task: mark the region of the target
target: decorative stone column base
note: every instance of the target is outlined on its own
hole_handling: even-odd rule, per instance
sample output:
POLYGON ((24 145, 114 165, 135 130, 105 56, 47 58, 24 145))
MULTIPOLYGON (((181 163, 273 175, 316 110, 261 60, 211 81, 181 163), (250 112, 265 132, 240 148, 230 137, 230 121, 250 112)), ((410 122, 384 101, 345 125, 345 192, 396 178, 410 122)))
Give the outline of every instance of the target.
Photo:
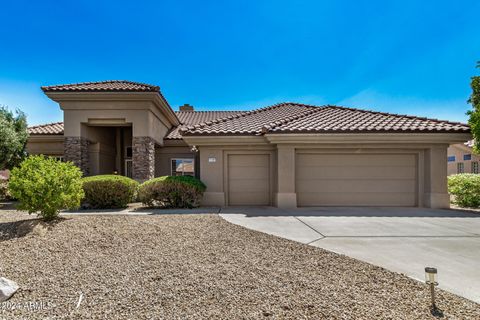
POLYGON ((64 153, 65 161, 69 161, 73 162, 76 166, 80 168, 85 177, 89 175, 89 165, 88 144, 88 140, 82 137, 64 137, 64 153))
POLYGON ((133 178, 138 181, 144 181, 150 179, 154 177, 155 169, 155 141, 150 137, 140 137, 134 136, 132 142, 132 147, 133 155, 132 153, 133 169, 133 178))

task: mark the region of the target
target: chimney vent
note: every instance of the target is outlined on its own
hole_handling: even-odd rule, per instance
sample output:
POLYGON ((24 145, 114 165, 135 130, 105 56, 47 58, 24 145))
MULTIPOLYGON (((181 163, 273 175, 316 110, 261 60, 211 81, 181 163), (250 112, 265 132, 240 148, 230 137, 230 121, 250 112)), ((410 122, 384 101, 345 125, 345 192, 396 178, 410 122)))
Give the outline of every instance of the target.
POLYGON ((189 104, 185 104, 182 106, 180 106, 179 110, 182 111, 194 111, 194 107, 189 104))

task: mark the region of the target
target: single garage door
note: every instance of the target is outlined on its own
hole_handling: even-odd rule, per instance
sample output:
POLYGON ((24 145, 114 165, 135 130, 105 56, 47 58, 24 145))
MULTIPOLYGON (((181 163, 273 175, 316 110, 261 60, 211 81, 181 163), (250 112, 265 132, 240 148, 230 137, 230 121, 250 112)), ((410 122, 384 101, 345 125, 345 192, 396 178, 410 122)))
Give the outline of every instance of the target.
POLYGON ((269 154, 250 154, 246 155, 240 154, 230 154, 228 157, 228 204, 233 206, 246 205, 270 205, 270 193, 269 154))
POLYGON ((415 154, 330 154, 298 153, 296 160, 296 185, 298 206, 415 206, 417 190, 417 163, 415 154))

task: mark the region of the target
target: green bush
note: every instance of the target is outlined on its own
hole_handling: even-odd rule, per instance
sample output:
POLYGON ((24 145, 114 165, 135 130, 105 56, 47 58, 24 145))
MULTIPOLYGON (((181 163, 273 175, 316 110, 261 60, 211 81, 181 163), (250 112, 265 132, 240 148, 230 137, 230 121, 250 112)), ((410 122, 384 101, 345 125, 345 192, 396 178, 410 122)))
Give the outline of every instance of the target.
POLYGON ((139 200, 145 205, 151 207, 157 206, 171 208, 190 208, 197 207, 206 188, 206 186, 199 180, 190 176, 164 176, 149 180, 140 185, 139 190, 139 200))
POLYGON ((138 184, 135 180, 124 176, 114 175, 99 175, 88 177, 82 179, 85 196, 83 203, 86 207, 93 208, 100 208, 104 209, 111 208, 123 208, 127 206, 127 204, 135 200, 138 184))
POLYGON ((456 174, 448 177, 448 190, 450 194, 454 196, 453 203, 459 206, 464 207, 480 207, 480 175, 476 174, 456 174))
POLYGON ((9 190, 13 197, 19 201, 18 209, 26 210, 30 213, 37 212, 45 220, 52 220, 58 216, 59 210, 64 209, 74 209, 80 207, 80 202, 84 195, 81 179, 82 173, 72 162, 61 162, 52 158, 47 158, 43 156, 30 156, 21 163, 19 167, 14 168, 11 173, 9 183, 9 190))

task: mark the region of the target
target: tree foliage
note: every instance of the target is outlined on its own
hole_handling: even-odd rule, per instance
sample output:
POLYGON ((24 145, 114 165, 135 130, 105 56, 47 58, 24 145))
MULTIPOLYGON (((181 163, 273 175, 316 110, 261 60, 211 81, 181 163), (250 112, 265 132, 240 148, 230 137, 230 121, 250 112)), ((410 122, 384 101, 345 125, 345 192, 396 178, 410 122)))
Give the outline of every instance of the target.
POLYGON ((26 117, 24 113, 18 110, 14 113, 5 107, 0 107, 0 170, 10 169, 19 164, 26 156, 26 152, 25 150, 28 137, 27 124, 26 117))
POLYGON ((84 196, 81 179, 82 173, 79 168, 70 162, 63 162, 41 155, 39 156, 29 156, 20 165, 12 170, 9 183, 9 190, 14 198, 18 199, 19 203, 18 209, 26 210, 30 213, 39 212, 39 215, 45 220, 51 220, 57 217, 60 209, 74 209, 79 207, 81 200, 84 196))
MULTIPOLYGON (((473 109, 467 112, 469 116, 468 124, 470 125, 473 136, 475 140, 474 149, 474 153, 480 153, 480 76, 472 76, 470 86, 471 86, 472 92, 468 101, 472 106, 473 109)), ((477 68, 480 68, 480 62, 477 62, 477 68)))

